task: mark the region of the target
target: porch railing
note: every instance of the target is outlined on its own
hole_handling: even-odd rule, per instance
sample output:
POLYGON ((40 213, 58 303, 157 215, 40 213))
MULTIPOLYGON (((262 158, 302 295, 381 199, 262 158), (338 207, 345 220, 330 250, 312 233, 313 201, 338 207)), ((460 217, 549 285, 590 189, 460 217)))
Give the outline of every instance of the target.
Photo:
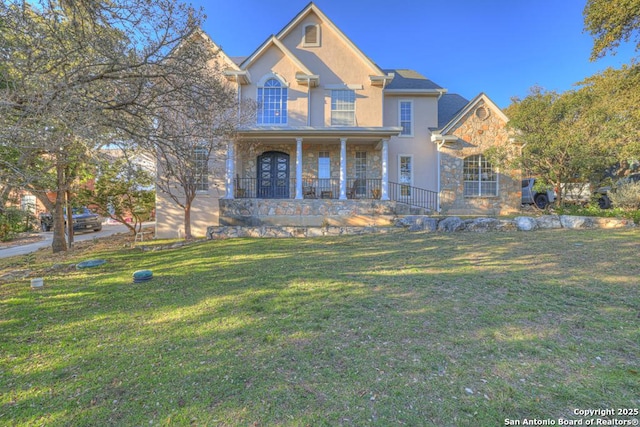
MULTIPOLYGON (((271 182, 254 178, 235 178, 235 198, 265 198, 284 199, 295 198, 296 184, 295 178, 284 180, 275 179, 271 182)), ((404 184, 389 182, 388 193, 390 200, 400 202, 414 207, 418 207, 437 212, 438 202, 438 193, 433 191, 404 184)), ((340 184, 338 179, 305 179, 302 186, 303 198, 322 199, 338 199, 340 195, 340 184)), ((379 199, 381 195, 381 179, 348 178, 347 183, 346 195, 348 199, 379 199)))
POLYGON ((389 182, 388 190, 390 199, 396 201, 404 203, 411 206, 427 209, 436 212, 438 209, 438 194, 437 192, 394 182, 389 182))

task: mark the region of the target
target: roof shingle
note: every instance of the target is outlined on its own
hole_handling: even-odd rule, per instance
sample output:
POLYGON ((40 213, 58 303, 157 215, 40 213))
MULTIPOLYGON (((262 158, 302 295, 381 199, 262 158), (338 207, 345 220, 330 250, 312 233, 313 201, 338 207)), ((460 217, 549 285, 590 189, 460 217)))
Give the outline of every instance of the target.
POLYGON ((408 90, 432 90, 443 89, 443 88, 419 73, 413 70, 407 69, 387 69, 383 71, 387 74, 391 72, 395 74, 395 76, 391 82, 385 88, 389 90, 399 89, 408 90))

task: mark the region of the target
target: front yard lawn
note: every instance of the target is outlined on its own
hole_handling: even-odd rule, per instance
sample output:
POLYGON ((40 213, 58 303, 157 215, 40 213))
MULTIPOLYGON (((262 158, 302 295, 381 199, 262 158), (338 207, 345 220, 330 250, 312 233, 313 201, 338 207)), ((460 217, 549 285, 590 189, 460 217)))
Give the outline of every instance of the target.
MULTIPOLYGON (((102 426, 115 425, 273 426, 506 425, 506 420, 599 418, 576 415, 575 410, 640 407, 640 231, 613 230, 435 234, 411 233, 307 239, 241 239, 203 243, 172 250, 145 252, 119 247, 70 254, 64 263, 104 257, 108 264, 80 271, 58 265, 46 273, 43 290, 31 290, 27 279, 0 284, 0 425, 102 426), (134 285, 131 273, 141 269, 153 270, 154 279, 134 285)), ((57 262, 39 253, 33 267, 44 271, 57 262)))

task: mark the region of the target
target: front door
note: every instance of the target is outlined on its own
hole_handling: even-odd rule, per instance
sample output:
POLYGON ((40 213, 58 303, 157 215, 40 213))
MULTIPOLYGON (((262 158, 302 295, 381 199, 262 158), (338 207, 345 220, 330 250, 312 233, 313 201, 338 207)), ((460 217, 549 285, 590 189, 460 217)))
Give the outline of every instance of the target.
POLYGON ((285 153, 272 151, 264 153, 258 157, 258 198, 289 198, 289 155, 285 153))

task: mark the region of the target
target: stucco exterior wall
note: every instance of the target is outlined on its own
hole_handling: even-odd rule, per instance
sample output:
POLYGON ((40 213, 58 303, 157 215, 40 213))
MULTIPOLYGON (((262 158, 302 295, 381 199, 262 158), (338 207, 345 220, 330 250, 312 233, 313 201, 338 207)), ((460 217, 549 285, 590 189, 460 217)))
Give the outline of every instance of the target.
POLYGON ((399 157, 405 155, 413 155, 413 186, 433 191, 437 191, 438 182, 437 146, 430 141, 431 135, 429 128, 434 128, 437 124, 437 96, 392 96, 386 95, 384 107, 384 126, 400 126, 399 115, 399 101, 413 101, 413 137, 399 136, 391 138, 389 146, 389 180, 393 182, 399 182, 399 157))
MULTIPOLYGON (((356 96, 356 126, 382 126, 382 89, 371 85, 369 77, 375 71, 357 55, 329 25, 322 23, 316 15, 310 14, 281 41, 311 72, 320 76, 320 86, 311 90, 311 123, 315 126, 331 126, 331 90, 326 86, 343 84, 350 85, 361 85, 361 89, 355 90, 356 96), (320 46, 314 47, 305 47, 303 43, 303 28, 310 24, 318 24, 320 31, 320 46)), ((285 76, 290 81, 295 78, 295 71, 285 76)), ((257 71, 251 70, 252 75, 256 77, 260 75, 257 71)), ((306 102, 303 112, 306 119, 306 102)))
MULTIPOLYGON (((221 146, 211 157, 209 163, 209 187, 207 191, 199 192, 193 202, 191 209, 191 232, 194 237, 205 237, 207 227, 219 223, 219 206, 218 199, 224 196, 225 182, 225 165, 226 153, 221 146)), ((170 196, 156 187, 156 238, 184 238, 184 210, 176 204, 170 196)), ((161 165, 158 165, 158 174, 163 173, 161 165)), ((182 195, 179 189, 174 189, 175 194, 182 195)))
POLYGON ((458 137, 458 142, 451 144, 446 144, 441 148, 440 159, 441 188, 440 197, 441 213, 447 215, 503 215, 517 212, 520 206, 520 199, 521 183, 519 170, 506 170, 493 166, 498 173, 498 196, 464 197, 464 188, 463 164, 466 157, 485 153, 490 147, 503 147, 512 155, 517 155, 517 148, 510 144, 506 123, 501 117, 481 102, 464 117, 450 133, 458 137), (476 113, 479 107, 483 107, 489 112, 489 116, 481 119, 476 113))

